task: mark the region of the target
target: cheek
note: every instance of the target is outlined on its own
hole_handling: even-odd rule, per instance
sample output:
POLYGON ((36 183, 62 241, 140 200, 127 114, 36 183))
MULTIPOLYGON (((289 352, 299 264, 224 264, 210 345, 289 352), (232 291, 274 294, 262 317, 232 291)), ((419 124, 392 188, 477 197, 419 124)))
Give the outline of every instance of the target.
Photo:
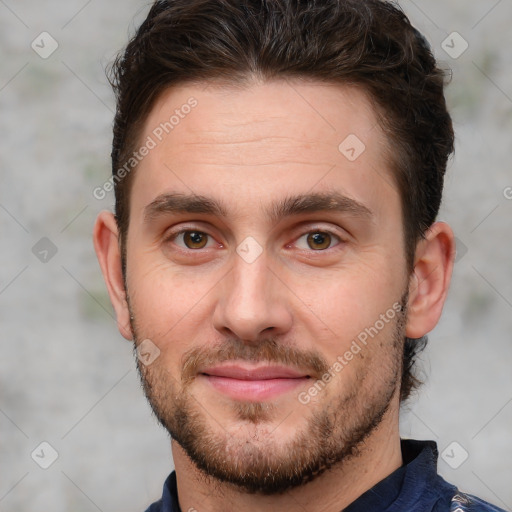
POLYGON ((400 300, 402 293, 402 279, 390 270, 375 266, 365 265, 356 270, 341 272, 318 279, 312 279, 307 282, 298 281, 292 288, 305 306, 303 310, 304 320, 309 317, 310 329, 314 329, 313 324, 321 328, 334 343, 351 340, 366 328, 372 326, 380 319, 380 315, 388 313, 388 318, 393 316, 393 305, 400 300))
POLYGON ((191 272, 180 272, 165 262, 150 262, 141 258, 138 264, 130 269, 130 278, 128 284, 132 311, 135 316, 138 337, 154 339, 162 351, 175 353, 181 350, 186 350, 194 340, 202 321, 208 313, 208 294, 215 282, 213 277, 195 275, 191 272))

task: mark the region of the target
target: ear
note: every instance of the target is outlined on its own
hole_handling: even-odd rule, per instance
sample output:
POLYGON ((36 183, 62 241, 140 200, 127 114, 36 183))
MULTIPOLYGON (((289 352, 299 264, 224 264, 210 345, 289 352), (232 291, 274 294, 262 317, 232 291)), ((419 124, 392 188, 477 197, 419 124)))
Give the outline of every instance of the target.
POLYGON ((117 223, 113 214, 107 211, 102 211, 98 216, 94 227, 93 236, 94 245, 96 253, 112 304, 116 313, 118 328, 122 336, 128 340, 132 340, 133 336, 130 325, 130 316, 123 279, 121 257, 119 244, 117 223))
POLYGON ((455 256, 455 244, 453 231, 445 222, 436 222, 429 228, 424 239, 419 242, 416 249, 414 270, 410 278, 409 291, 408 312, 406 330, 406 336, 410 338, 420 338, 432 330, 438 323, 447 294, 451 278, 455 256))

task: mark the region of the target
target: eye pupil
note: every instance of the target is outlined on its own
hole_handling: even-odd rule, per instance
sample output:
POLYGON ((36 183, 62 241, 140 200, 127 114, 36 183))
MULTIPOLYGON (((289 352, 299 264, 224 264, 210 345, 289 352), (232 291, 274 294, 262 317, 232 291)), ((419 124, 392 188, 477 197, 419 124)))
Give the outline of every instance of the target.
POLYGON ((331 236, 326 233, 317 232, 308 235, 307 240, 308 244, 310 248, 318 250, 325 249, 329 247, 331 242, 331 236))
POLYGON ((207 238, 205 234, 200 232, 193 231, 189 231, 184 234, 184 239, 185 245, 189 248, 203 248, 207 242, 207 238))

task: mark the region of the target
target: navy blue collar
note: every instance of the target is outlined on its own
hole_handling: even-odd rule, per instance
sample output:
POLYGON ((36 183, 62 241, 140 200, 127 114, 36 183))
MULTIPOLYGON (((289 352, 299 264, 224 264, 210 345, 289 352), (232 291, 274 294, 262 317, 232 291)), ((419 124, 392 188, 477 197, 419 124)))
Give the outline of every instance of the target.
POLYGON ((402 440, 401 445, 403 465, 393 473, 366 492, 344 510, 344 512, 366 512, 373 511, 386 512, 412 510, 417 512, 435 510, 436 504, 444 503, 444 510, 449 510, 449 502, 456 491, 455 487, 445 482, 437 473, 437 462, 438 454, 436 443, 431 441, 402 440))
MULTIPOLYGON (((403 463, 401 467, 361 496, 344 510, 344 512, 395 512, 407 510, 413 510, 417 512, 434 512, 438 510, 449 510, 450 501, 456 491, 455 487, 445 482, 437 473, 437 461, 438 453, 436 444, 432 441, 401 440, 403 463)), ((162 499, 153 504, 146 512, 180 512, 175 471, 173 471, 165 481, 162 499)))

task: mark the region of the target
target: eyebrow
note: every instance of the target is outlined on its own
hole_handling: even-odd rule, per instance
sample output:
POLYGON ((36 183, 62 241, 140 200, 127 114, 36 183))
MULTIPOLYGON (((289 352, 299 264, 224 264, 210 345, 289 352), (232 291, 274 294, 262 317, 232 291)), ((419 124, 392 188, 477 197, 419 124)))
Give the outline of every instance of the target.
POLYGON ((201 195, 196 195, 172 194, 163 194, 159 196, 144 208, 144 218, 147 222, 153 220, 158 217, 171 213, 186 213, 207 214, 220 217, 227 217, 227 213, 226 209, 222 204, 215 200, 201 195))
POLYGON ((285 217, 307 213, 311 213, 323 211, 334 211, 369 220, 373 219, 374 215, 372 211, 365 205, 353 199, 336 192, 330 192, 326 193, 314 193, 294 196, 286 198, 271 207, 267 214, 272 221, 276 222, 285 217))
MULTIPOLYGON (((325 211, 334 211, 369 220, 373 220, 374 214, 368 207, 352 198, 343 195, 337 192, 330 192, 326 193, 313 193, 291 196, 283 199, 272 205, 266 210, 266 214, 270 221, 275 223, 284 218, 296 215, 325 211)), ((148 222, 166 214, 176 213, 205 214, 223 218, 228 217, 226 206, 221 202, 213 198, 193 194, 189 195, 173 193, 160 195, 144 208, 144 220, 148 222)))

